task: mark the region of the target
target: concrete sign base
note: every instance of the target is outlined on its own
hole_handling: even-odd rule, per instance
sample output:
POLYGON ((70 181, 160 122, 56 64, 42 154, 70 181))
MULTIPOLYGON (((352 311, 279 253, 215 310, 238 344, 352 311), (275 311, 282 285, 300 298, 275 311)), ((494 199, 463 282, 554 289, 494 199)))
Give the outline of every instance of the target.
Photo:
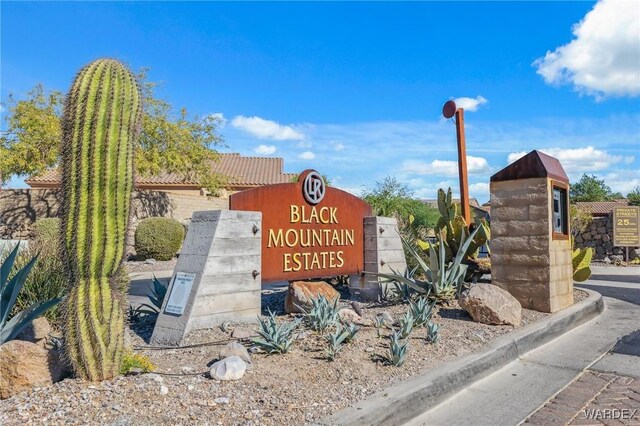
POLYGON ((186 238, 151 338, 151 344, 168 345, 179 345, 186 333, 192 330, 210 328, 226 321, 240 322, 245 321, 255 321, 261 310, 261 212, 233 211, 216 211, 194 212, 186 238))
POLYGON ((353 299, 364 301, 377 301, 388 284, 380 283, 379 278, 371 273, 404 273, 407 265, 396 218, 382 217, 364 217, 364 271, 370 274, 363 273, 359 276, 350 276, 350 293, 353 299))

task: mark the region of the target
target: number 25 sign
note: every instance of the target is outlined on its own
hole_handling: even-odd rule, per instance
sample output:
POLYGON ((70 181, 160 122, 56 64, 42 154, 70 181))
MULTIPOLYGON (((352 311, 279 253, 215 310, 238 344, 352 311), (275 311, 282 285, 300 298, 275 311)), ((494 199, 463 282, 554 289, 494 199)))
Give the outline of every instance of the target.
POLYGON ((622 206, 618 207, 614 207, 613 213, 614 223, 614 233, 613 238, 614 242, 614 246, 623 247, 640 247, 640 223, 639 219, 640 208, 632 206, 622 206))

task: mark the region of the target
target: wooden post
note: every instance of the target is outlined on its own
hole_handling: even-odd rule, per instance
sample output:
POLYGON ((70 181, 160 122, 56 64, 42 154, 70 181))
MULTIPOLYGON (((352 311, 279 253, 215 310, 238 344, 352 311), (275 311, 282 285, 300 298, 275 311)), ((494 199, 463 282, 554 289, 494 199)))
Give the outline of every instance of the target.
POLYGON ((456 121, 457 140, 458 150, 458 162, 460 186, 461 208, 462 216, 468 225, 471 225, 471 218, 469 201, 468 182, 465 139, 464 126, 464 112, 463 108, 458 108, 455 113, 456 121))

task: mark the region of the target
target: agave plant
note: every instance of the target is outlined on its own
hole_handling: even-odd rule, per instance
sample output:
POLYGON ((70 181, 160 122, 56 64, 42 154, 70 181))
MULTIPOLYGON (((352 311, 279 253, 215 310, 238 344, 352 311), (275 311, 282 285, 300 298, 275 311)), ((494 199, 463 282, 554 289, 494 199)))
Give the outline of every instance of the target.
MULTIPOLYGON (((414 273, 397 274, 399 273, 387 274, 381 273, 373 274, 385 279, 389 282, 397 282, 405 284, 421 295, 437 301, 447 302, 459 296, 463 286, 467 265, 462 264, 467 249, 478 231, 476 228, 468 237, 465 230, 462 231, 461 241, 463 242, 452 262, 446 263, 445 244, 439 244, 439 252, 435 251, 433 245, 429 246, 430 254, 427 264, 418 253, 416 249, 403 238, 403 243, 407 252, 413 256, 425 274, 427 280, 418 280, 414 273)), ((438 234, 438 239, 442 243, 442 235, 438 234)))
POLYGON ((407 311, 404 316, 398 319, 400 326, 399 332, 402 339, 406 339, 410 334, 413 330, 414 324, 414 318, 410 311, 407 311))
POLYGON ((9 320, 9 316, 13 308, 19 292, 25 284, 27 277, 37 260, 38 256, 34 256, 26 265, 19 270, 10 278, 9 277, 14 265, 19 249, 19 243, 7 257, 0 266, 0 344, 13 339, 17 335, 33 320, 58 303, 62 299, 56 298, 35 303, 23 310, 17 313, 9 320))
POLYGON ((337 297, 332 303, 323 295, 321 295, 317 298, 311 298, 312 307, 308 312, 301 308, 310 327, 311 328, 316 331, 323 332, 329 328, 336 325, 339 321, 338 306, 339 301, 337 297))
POLYGON ((426 325, 430 320, 436 303, 435 299, 431 304, 426 297, 421 297, 416 301, 410 300, 410 312, 413 318, 415 327, 422 327, 426 325))
POLYGON ((139 306, 136 310, 137 314, 148 315, 158 315, 162 307, 163 302, 167 292, 168 286, 168 282, 166 285, 158 279, 153 274, 152 284, 149 288, 149 292, 147 296, 151 304, 144 303, 139 306))
POLYGON ((349 330, 344 328, 340 325, 338 325, 333 333, 327 333, 326 339, 328 343, 328 346, 325 350, 327 357, 329 361, 334 361, 340 351, 345 343, 349 340, 350 332, 349 330))
POLYGON ((381 336, 381 329, 385 327, 384 318, 377 316, 374 319, 374 326, 376 329, 377 333, 377 337, 380 338, 381 336))
POLYGON ((360 330, 360 328, 356 325, 352 323, 349 323, 344 327, 348 334, 345 342, 350 342, 354 340, 357 334, 360 330))
POLYGON ((430 321, 427 326, 427 337, 430 342, 434 344, 436 344, 439 340, 439 331, 440 327, 439 325, 435 323, 430 321))
POLYGON ((258 317, 260 327, 257 331, 261 338, 253 338, 252 341, 262 349, 271 354, 278 353, 283 354, 288 352, 293 344, 294 338, 293 333, 300 323, 299 319, 294 321, 278 325, 275 314, 269 309, 269 316, 266 321, 258 317))
POLYGON ((388 363, 397 367, 400 367, 405 361, 408 342, 401 339, 400 333, 394 331, 390 336, 389 348, 389 352, 386 358, 388 363))

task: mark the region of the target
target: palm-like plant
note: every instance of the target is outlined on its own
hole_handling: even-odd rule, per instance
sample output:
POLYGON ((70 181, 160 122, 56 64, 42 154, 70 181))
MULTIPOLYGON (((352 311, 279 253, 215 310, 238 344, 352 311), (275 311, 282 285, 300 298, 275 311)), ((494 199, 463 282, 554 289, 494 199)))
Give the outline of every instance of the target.
POLYGON ((10 320, 9 317, 17 298, 18 294, 26 282, 27 277, 37 260, 38 256, 34 256, 28 263, 9 278, 19 251, 19 243, 3 262, 0 266, 0 344, 13 339, 24 328, 33 320, 58 303, 61 298, 56 298, 35 303, 14 315, 10 320))

